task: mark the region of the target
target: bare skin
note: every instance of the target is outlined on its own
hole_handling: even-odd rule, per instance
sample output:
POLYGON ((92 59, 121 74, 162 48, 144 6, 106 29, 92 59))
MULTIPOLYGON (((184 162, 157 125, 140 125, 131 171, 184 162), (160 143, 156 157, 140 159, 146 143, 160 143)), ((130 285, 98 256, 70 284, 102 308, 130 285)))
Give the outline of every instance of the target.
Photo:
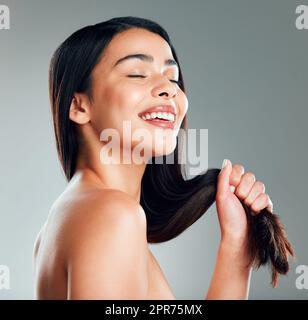
POLYGON ((157 261, 147 245, 146 236, 146 221, 143 209, 134 199, 121 191, 110 189, 99 188, 93 183, 91 175, 84 171, 56 201, 49 215, 47 222, 43 227, 38 237, 35 247, 35 262, 38 280, 36 290, 37 299, 175 299, 170 287, 157 261))
MULTIPOLYGON (((70 110, 70 119, 77 124, 80 137, 80 151, 78 155, 76 171, 65 190, 52 206, 47 220, 37 237, 34 248, 35 288, 35 298, 40 299, 176 299, 158 263, 148 247, 146 236, 146 216, 140 204, 141 181, 147 164, 102 164, 100 158, 101 142, 98 134, 105 128, 113 128, 121 133, 124 120, 131 120, 132 131, 143 127, 154 133, 154 128, 139 117, 138 113, 153 105, 168 104, 175 106, 177 111, 176 126, 166 141, 153 150, 152 143, 146 146, 151 154, 159 155, 172 152, 176 145, 176 136, 188 108, 188 103, 185 93, 172 80, 178 78, 178 70, 176 66, 165 65, 164 60, 173 58, 171 50, 167 42, 159 36, 144 29, 131 29, 115 36, 106 49, 105 55, 92 72, 93 86, 93 99, 82 93, 75 93, 70 110), (154 59, 151 63, 132 58, 114 67, 115 61, 127 55, 136 53, 152 55, 154 59), (130 78, 130 74, 143 74, 146 78, 130 78)), ((221 232, 221 241, 213 277, 206 299, 246 299, 248 295, 250 271, 247 261, 248 253, 244 250, 247 239, 247 227, 244 210, 239 201, 244 200, 256 213, 266 206, 272 206, 269 197, 264 194, 264 184, 255 181, 254 176, 245 174, 242 165, 229 163, 219 176, 216 203, 221 232), (229 186, 235 186, 235 194, 230 191, 229 186)))

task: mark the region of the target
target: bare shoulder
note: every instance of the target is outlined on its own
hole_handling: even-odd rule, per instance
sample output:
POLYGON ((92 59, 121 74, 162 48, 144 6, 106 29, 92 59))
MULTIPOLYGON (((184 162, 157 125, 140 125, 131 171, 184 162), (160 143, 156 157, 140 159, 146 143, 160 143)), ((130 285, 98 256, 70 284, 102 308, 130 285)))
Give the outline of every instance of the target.
POLYGON ((106 189, 102 190, 98 190, 82 193, 75 195, 70 199, 66 199, 65 204, 61 220, 58 224, 62 224, 61 231, 67 243, 70 252, 82 242, 86 239, 88 242, 91 237, 95 237, 103 232, 106 237, 113 234, 116 228, 131 228, 131 232, 138 232, 144 235, 146 234, 146 216, 140 204, 127 194, 118 190, 112 189, 106 189))
POLYGON ((81 228, 86 225, 93 224, 94 225, 98 223, 98 227, 101 227, 107 223, 110 224, 111 222, 125 219, 127 222, 131 220, 145 227, 146 222, 146 216, 140 204, 134 199, 125 193, 114 189, 106 189, 104 190, 97 190, 83 194, 81 194, 76 197, 76 201, 71 201, 68 205, 68 214, 69 224, 73 223, 74 227, 78 227, 79 223, 81 228))
POLYGON ((146 219, 145 214, 138 202, 128 195, 118 190, 108 189, 92 192, 82 197, 77 201, 78 205, 72 203, 67 216, 66 226, 63 230, 66 235, 66 257, 69 281, 68 285, 69 291, 67 296, 71 299, 106 299, 145 298, 147 291, 147 257, 148 253, 146 231, 146 219))

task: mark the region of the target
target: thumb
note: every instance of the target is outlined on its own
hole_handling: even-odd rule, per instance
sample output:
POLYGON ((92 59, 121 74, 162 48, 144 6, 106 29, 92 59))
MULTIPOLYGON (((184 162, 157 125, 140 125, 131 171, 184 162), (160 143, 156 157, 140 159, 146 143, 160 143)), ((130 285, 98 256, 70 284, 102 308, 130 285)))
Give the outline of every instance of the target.
POLYGON ((221 170, 218 176, 217 188, 217 192, 221 195, 225 195, 229 190, 230 192, 230 185, 229 183, 230 177, 232 170, 232 164, 230 160, 228 159, 224 159, 221 170))

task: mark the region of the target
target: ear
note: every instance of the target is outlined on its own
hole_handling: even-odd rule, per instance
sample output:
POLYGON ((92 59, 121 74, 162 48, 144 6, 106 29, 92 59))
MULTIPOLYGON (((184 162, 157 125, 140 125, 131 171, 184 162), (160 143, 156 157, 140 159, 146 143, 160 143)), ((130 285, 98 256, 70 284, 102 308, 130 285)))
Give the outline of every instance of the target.
POLYGON ((69 118, 73 121, 79 124, 85 124, 89 122, 90 120, 90 104, 88 100, 84 94, 75 93, 71 102, 69 113, 69 118))

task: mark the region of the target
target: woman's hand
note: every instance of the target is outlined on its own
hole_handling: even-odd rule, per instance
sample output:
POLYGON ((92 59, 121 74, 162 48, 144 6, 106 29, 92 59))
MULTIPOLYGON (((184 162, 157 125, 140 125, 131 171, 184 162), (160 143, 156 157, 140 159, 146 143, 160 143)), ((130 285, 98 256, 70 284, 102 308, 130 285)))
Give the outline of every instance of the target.
POLYGON ((256 181, 254 174, 250 172, 244 173, 244 167, 239 164, 232 165, 230 161, 226 159, 223 164, 222 169, 218 176, 217 186, 216 201, 217 212, 221 230, 221 240, 217 256, 215 268, 210 287, 207 294, 206 299, 248 299, 249 285, 253 262, 249 251, 248 240, 248 223, 245 210, 242 203, 246 205, 253 213, 258 214, 262 209, 267 207, 272 213, 273 205, 268 195, 265 194, 265 185, 260 181, 256 181))
POLYGON ((265 194, 265 185, 260 181, 256 181, 255 175, 251 172, 244 173, 244 167, 240 164, 232 165, 230 160, 225 159, 222 169, 218 177, 218 181, 216 199, 216 205, 221 231, 221 239, 224 240, 230 244, 234 239, 234 244, 242 245, 247 242, 247 236, 248 226, 246 214, 241 202, 242 200, 256 215, 264 208, 268 208, 270 212, 273 212, 273 203, 267 194, 265 194))

